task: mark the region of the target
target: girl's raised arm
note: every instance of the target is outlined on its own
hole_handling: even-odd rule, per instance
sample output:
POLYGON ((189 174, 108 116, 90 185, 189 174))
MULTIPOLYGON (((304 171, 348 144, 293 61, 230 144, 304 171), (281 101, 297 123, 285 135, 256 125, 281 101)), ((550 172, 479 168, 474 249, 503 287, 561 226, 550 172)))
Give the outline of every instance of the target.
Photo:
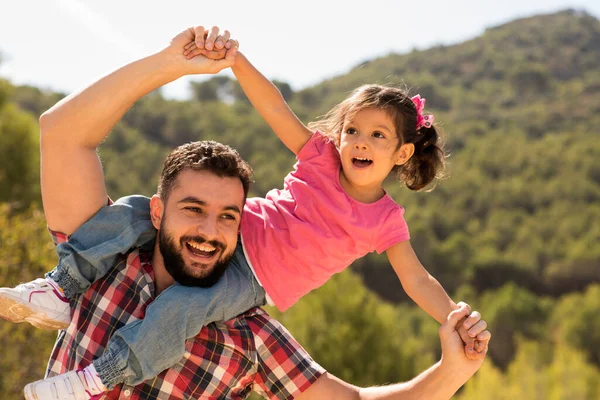
POLYGON ((309 139, 312 133, 297 117, 288 106, 277 87, 257 70, 244 55, 238 52, 234 65, 232 69, 246 95, 252 104, 281 140, 294 154, 297 154, 309 139))

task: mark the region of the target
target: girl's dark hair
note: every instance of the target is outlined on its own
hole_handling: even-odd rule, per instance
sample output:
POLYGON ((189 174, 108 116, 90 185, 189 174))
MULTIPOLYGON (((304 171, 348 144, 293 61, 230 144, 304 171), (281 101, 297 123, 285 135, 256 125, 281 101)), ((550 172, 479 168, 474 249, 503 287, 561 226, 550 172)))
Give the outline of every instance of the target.
POLYGON ((430 128, 422 127, 417 131, 417 110, 414 103, 408 95, 408 91, 400 88, 373 84, 361 86, 354 90, 349 97, 336 105, 317 121, 307 124, 310 129, 319 131, 333 140, 335 144, 339 145, 344 122, 363 109, 370 108, 381 109, 389 113, 390 117, 394 120, 395 128, 399 138, 397 149, 407 143, 412 143, 415 148, 414 154, 405 164, 395 166, 392 170, 398 179, 406 185, 410 190, 421 190, 435 180, 443 177, 446 155, 443 142, 437 129, 433 124, 430 128))
POLYGON ((215 141, 199 141, 187 143, 176 148, 166 157, 158 183, 157 194, 163 201, 167 201, 170 193, 180 172, 187 170, 194 170, 198 171, 203 170, 209 171, 220 177, 232 177, 240 179, 243 186, 244 194, 244 201, 247 196, 252 177, 253 171, 247 162, 243 160, 237 151, 231 147, 215 141))

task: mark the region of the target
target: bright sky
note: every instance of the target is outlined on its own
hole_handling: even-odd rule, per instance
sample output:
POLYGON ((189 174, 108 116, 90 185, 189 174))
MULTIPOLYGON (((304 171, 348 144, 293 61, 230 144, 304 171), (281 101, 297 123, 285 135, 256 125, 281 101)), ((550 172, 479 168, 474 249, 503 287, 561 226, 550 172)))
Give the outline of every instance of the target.
MULTIPOLYGON (((508 0, 498 1, 432 0, 356 0, 336 1, 236 0, 222 3, 196 0, 17 0, 4 2, 0 7, 0 75, 17 84, 28 84, 60 91, 69 92, 84 86, 106 73, 165 45, 172 36, 191 25, 220 26, 229 30, 241 43, 240 48, 267 77, 288 82, 296 90, 346 72, 362 61, 393 52, 404 53, 414 48, 423 49, 439 44, 453 44, 479 36, 485 29, 521 17, 573 8, 600 16, 600 0, 508 0)), ((184 98, 187 94, 188 81, 184 79, 168 85, 164 92, 168 97, 184 98)))

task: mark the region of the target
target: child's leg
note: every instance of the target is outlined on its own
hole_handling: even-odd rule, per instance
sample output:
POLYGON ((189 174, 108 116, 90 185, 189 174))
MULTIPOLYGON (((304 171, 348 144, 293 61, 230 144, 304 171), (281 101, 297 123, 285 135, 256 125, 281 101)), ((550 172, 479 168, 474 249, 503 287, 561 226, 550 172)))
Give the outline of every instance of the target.
POLYGON ((186 339, 196 336, 203 326, 211 322, 231 319, 253 307, 265 304, 265 293, 254 277, 243 256, 242 245, 238 245, 235 255, 224 275, 216 284, 209 288, 187 287, 175 284, 162 292, 148 308, 144 319, 133 322, 119 329, 111 338, 102 356, 95 360, 93 364, 104 385, 111 388, 122 382, 132 385, 136 385, 143 381, 154 377, 164 370, 174 365, 184 356, 186 339))
POLYGON ((143 244, 155 238, 156 232, 150 220, 149 198, 137 195, 124 197, 116 201, 113 205, 103 207, 88 221, 79 228, 67 241, 57 246, 59 261, 57 267, 46 275, 58 284, 67 298, 72 298, 77 294, 85 292, 91 284, 106 274, 114 265, 119 254, 125 253, 130 249, 143 244))

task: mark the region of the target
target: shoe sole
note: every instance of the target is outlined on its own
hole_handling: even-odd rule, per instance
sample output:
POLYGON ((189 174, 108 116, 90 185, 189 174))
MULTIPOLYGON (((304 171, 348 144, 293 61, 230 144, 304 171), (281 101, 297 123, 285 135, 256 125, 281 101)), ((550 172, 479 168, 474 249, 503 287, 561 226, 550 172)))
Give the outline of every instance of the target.
MULTIPOLYGON (((0 317, 12 322, 15 323, 27 322, 39 329, 48 330, 59 330, 67 328, 70 324, 53 319, 43 312, 37 312, 13 299, 6 297, 0 297, 0 317)), ((37 400, 37 396, 32 398, 37 400)))
POLYGON ((39 400, 39 398, 32 390, 32 384, 27 384, 29 385, 26 385, 23 391, 24 396, 26 400, 39 400))

